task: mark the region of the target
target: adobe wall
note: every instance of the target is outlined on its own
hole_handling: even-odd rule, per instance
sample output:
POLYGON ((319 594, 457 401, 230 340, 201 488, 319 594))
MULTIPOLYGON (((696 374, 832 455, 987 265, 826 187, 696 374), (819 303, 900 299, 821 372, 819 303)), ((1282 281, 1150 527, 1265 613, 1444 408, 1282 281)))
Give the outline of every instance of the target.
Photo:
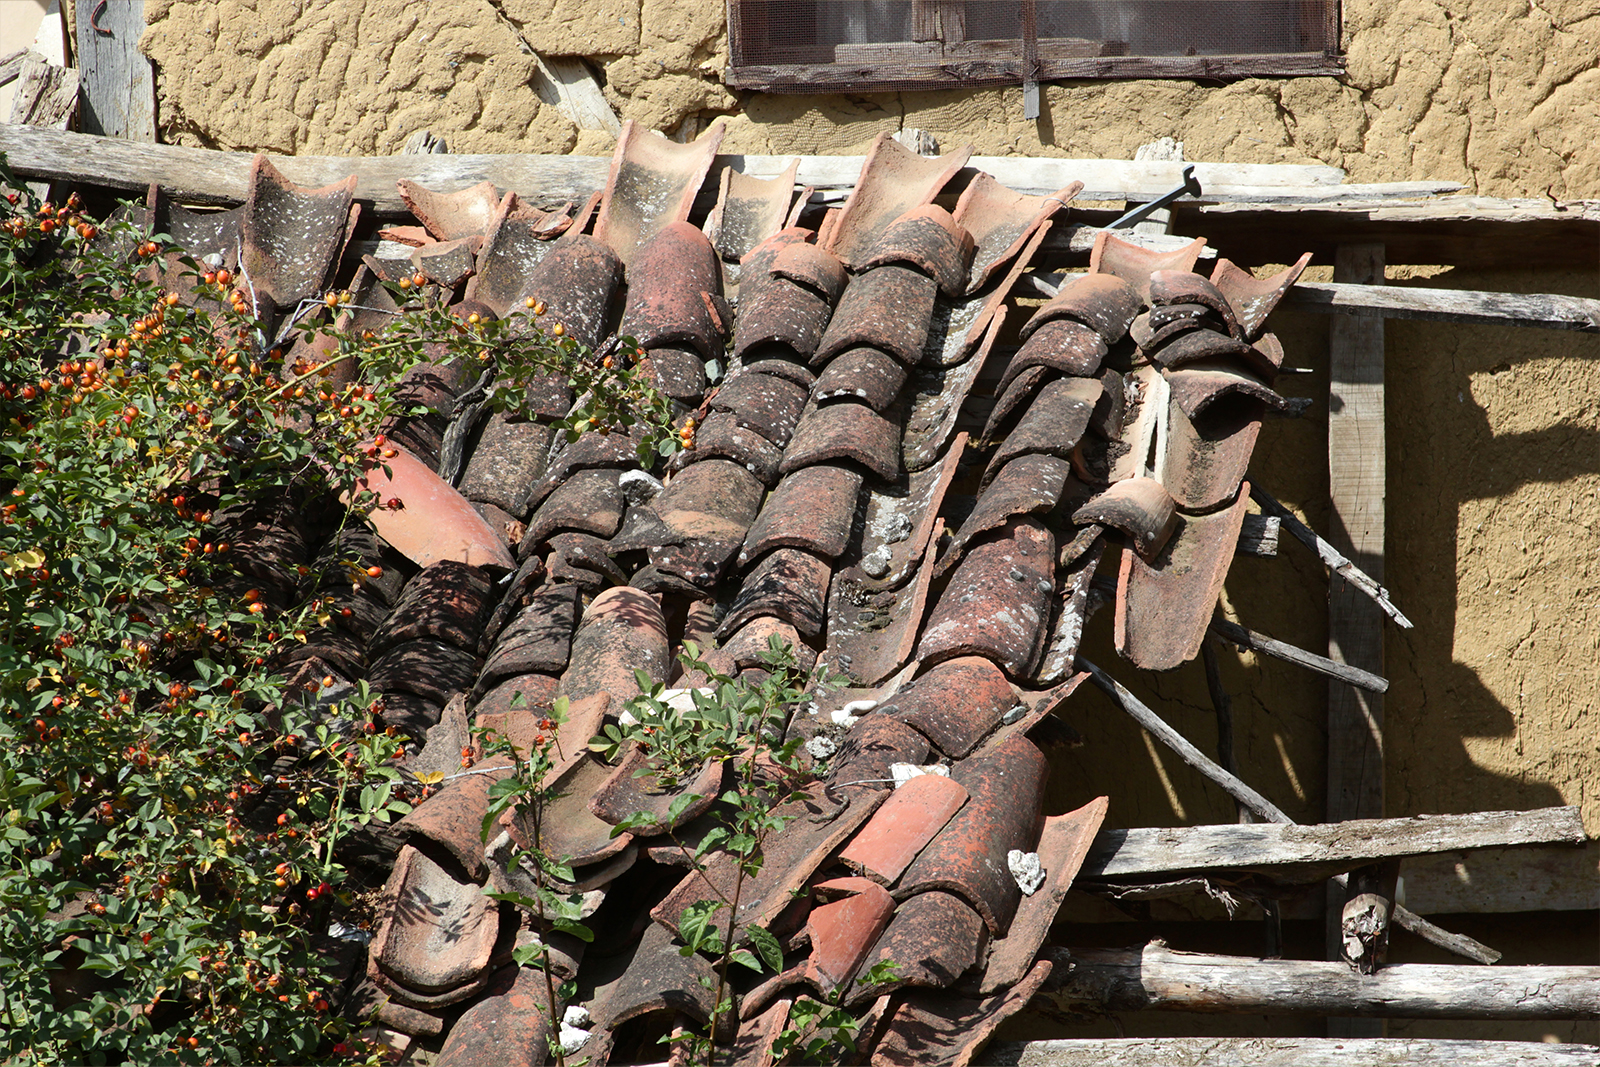
MULTIPOLYGON (((1188 159, 1248 162, 1319 162, 1345 167, 1353 180, 1454 179, 1487 196, 1600 197, 1600 0, 1347 0, 1348 77, 1245 81, 1214 88, 1186 82, 1105 82, 1047 86, 1043 122, 1025 122, 1017 89, 815 97, 729 93, 717 80, 728 55, 721 0, 243 0, 221 5, 148 0, 145 51, 159 66, 160 121, 167 141, 220 148, 332 154, 392 153, 422 127, 448 139, 453 152, 611 152, 609 135, 579 130, 534 94, 531 49, 545 55, 587 55, 605 73, 607 97, 620 116, 663 131, 694 131, 718 114, 730 117, 724 151, 860 154, 879 132, 912 126, 986 154, 1122 157, 1162 135, 1184 140, 1188 159)), ((1389 635, 1388 802, 1390 814, 1581 804, 1591 834, 1600 836, 1600 604, 1595 547, 1600 537, 1600 338, 1551 332, 1391 322, 1388 333, 1389 583, 1418 629, 1389 635)), ((1283 664, 1225 655, 1222 668, 1234 698, 1241 774, 1299 818, 1321 818, 1324 687, 1315 679, 1283 664)), ((1090 744, 1058 759, 1057 805, 1109 791, 1116 826, 1230 819, 1232 803, 1136 731, 1097 695, 1083 696, 1073 714, 1090 744)), ((1326 318, 1281 312, 1277 324, 1293 362, 1315 372, 1286 382, 1287 391, 1320 400, 1305 419, 1268 423, 1254 470, 1275 493, 1326 526, 1326 318)), ((1227 607, 1253 627, 1313 650, 1327 644, 1322 568, 1288 538, 1278 561, 1240 560, 1227 590, 1227 607)), ((1209 748, 1216 731, 1198 665, 1138 684, 1183 732, 1209 748)), ((1596 275, 1526 274, 1511 263, 1498 275, 1446 271, 1423 284, 1600 296, 1596 275)), ((1085 651, 1104 665, 1117 659, 1103 635, 1085 651)))

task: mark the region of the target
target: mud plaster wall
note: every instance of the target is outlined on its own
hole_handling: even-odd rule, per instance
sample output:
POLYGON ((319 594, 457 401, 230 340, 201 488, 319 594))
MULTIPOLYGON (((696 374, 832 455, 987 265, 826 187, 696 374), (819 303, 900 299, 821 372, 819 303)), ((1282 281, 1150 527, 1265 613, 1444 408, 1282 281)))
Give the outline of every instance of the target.
MULTIPOLYGON (((1347 168, 1352 180, 1453 179, 1486 196, 1600 197, 1600 0, 1351 0, 1344 6, 1348 77, 1245 81, 1218 87, 1173 80, 1048 85, 1042 122, 1025 122, 1017 89, 818 97, 730 93, 718 81, 727 53, 722 0, 237 0, 223 4, 147 0, 144 51, 156 62, 162 135, 172 143, 305 154, 391 153, 425 127, 461 152, 610 153, 610 136, 577 128, 534 92, 534 55, 587 57, 619 117, 683 136, 727 115, 726 152, 861 153, 878 133, 912 126, 986 154, 1124 157, 1162 135, 1184 140, 1189 159, 1253 162, 1321 162, 1347 168)), ((1600 543, 1600 383, 1594 374, 1600 338, 1534 331, 1395 322, 1388 327, 1389 581, 1418 629, 1389 635, 1389 814, 1582 804, 1590 834, 1600 834, 1599 606, 1594 548, 1600 543)), ((1074 713, 1090 744, 1057 760, 1055 807, 1109 791, 1116 826, 1231 819, 1232 803, 1133 729, 1096 694, 1079 698, 1074 713)), ((1222 667, 1234 699, 1240 773, 1300 819, 1322 817, 1323 685, 1292 667, 1229 654, 1222 667)), ((1326 527, 1326 318, 1279 313, 1290 360, 1316 373, 1288 380, 1288 391, 1319 399, 1306 419, 1268 423, 1254 470, 1272 490, 1326 527)), ((1250 626, 1313 650, 1326 647, 1325 583, 1318 565, 1287 539, 1279 561, 1240 560, 1227 590, 1227 609, 1250 626)), ((1136 684, 1188 735, 1210 749, 1216 732, 1198 665, 1136 684)), ((1501 275, 1444 273, 1425 284, 1600 296, 1595 276, 1507 273, 1501 275)), ((1105 665, 1116 661, 1099 619, 1087 653, 1105 665)))

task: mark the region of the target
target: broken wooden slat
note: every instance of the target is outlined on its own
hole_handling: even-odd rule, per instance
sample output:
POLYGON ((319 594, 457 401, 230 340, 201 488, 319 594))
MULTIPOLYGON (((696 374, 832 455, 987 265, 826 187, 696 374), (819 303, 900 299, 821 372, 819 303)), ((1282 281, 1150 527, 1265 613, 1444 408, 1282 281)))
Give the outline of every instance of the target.
MULTIPOLYGON (((1101 669, 1080 656, 1077 661, 1080 670, 1088 671, 1095 683, 1125 712, 1182 759, 1266 820, 1277 823, 1294 823, 1287 814, 1237 777, 1219 766, 1101 669)), ((1484 964, 1492 964, 1501 957, 1501 953, 1466 936, 1445 930, 1402 907, 1396 907, 1393 920, 1413 933, 1446 950, 1484 964)), ((1345 883, 1342 875, 1331 880, 1341 886, 1345 883)))
POLYGON ((127 0, 109 5, 99 0, 75 0, 75 64, 81 72, 81 127, 87 133, 146 143, 156 141, 154 76, 150 61, 137 49, 140 38, 146 29, 143 0, 127 0))
POLYGON ((1501 811, 1454 815, 1424 815, 1405 818, 1354 820, 1338 823, 1300 825, 1289 823, 1223 824, 1173 828, 1138 828, 1101 831, 1082 868, 1081 878, 1117 879, 1210 870, 1252 870, 1272 872, 1280 868, 1314 867, 1324 872, 1352 869, 1381 859, 1515 845, 1580 845, 1587 840, 1578 806, 1569 806, 1521 811, 1501 811))
POLYGON ((1109 1011, 1166 1010, 1186 1012, 1450 1019, 1565 1019, 1600 1018, 1600 967, 1566 966, 1467 967, 1458 965, 1396 964, 1371 975, 1354 974, 1342 961, 1277 960, 1178 952, 1156 942, 1139 949, 1046 949, 1043 955, 1054 963, 1053 974, 1039 997, 1064 1009, 1092 1006, 1109 1011))
POLYGON ((0 86, 7 85, 19 77, 23 63, 30 53, 30 49, 24 48, 9 53, 0 58, 0 86))
POLYGON ((1253 514, 1246 514, 1236 550, 1239 554, 1262 558, 1276 558, 1278 551, 1279 537, 1281 530, 1281 521, 1278 517, 1253 514))
POLYGON ((621 134, 621 123, 605 96, 596 76, 584 58, 569 56, 542 56, 535 53, 536 71, 533 83, 536 93, 542 102, 554 107, 581 129, 598 130, 617 136, 621 134))
POLYGON ((984 1055, 984 1063, 1022 1067, 1591 1067, 1600 1057, 1600 1046, 1491 1040, 1390 1038, 1355 1041, 1320 1038, 1206 1038, 1061 1039, 1020 1043, 991 1043, 984 1055))
POLYGON ((1287 303, 1301 310, 1334 314, 1372 314, 1395 318, 1600 332, 1600 300, 1553 294, 1515 294, 1429 288, 1410 288, 1342 283, 1300 282, 1288 292, 1287 303))
POLYGON ((1332 660, 1255 632, 1224 619, 1216 618, 1211 625, 1211 632, 1235 645, 1258 651, 1312 670, 1325 676, 1377 694, 1385 693, 1389 684, 1386 679, 1365 670, 1332 660))
POLYGON ((79 71, 52 65, 38 55, 30 53, 23 59, 12 103, 10 122, 27 127, 63 127, 69 123, 78 105, 79 71))
POLYGON ((1345 556, 1307 526, 1263 488, 1252 480, 1251 495, 1264 512, 1279 517, 1287 529, 1299 540, 1318 554, 1324 564, 1375 602, 1400 627, 1408 629, 1414 625, 1393 603, 1388 590, 1370 577, 1345 556))

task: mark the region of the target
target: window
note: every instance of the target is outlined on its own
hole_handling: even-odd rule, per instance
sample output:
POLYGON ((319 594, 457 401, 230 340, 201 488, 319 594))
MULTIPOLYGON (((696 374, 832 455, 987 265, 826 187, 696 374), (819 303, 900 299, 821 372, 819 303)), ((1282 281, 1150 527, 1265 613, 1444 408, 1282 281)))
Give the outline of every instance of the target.
POLYGON ((731 53, 729 85, 787 93, 1010 84, 1078 78, 1184 77, 1209 78, 1340 73, 1338 0, 728 0, 731 53))

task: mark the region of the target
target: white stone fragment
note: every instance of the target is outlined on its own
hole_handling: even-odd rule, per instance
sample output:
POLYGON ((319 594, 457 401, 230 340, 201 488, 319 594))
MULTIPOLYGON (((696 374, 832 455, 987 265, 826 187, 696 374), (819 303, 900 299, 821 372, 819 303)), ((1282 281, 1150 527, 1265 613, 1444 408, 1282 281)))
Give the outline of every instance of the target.
POLYGON ((879 702, 874 699, 862 699, 846 703, 840 710, 850 714, 856 714, 868 712, 878 707, 879 702))
POLYGON ((949 777, 949 768, 942 764, 918 765, 907 763, 896 763, 890 765, 889 770, 897 788, 913 778, 926 774, 931 774, 949 777))
POLYGON ((564 1023, 560 1026, 559 1040, 564 1054, 569 1055, 573 1054, 586 1043, 590 1035, 589 1031, 570 1026, 564 1023))
POLYGON ((566 1008, 563 1017, 563 1025, 579 1029, 588 1029, 592 1024, 592 1018, 590 1012, 583 1004, 573 1004, 566 1008))
POLYGON ((832 757, 838 751, 838 745, 833 739, 825 735, 819 735, 806 742, 805 746, 806 750, 815 760, 824 761, 832 757))
POLYGON ((646 505, 664 490, 663 483, 645 471, 636 469, 626 471, 619 476, 618 484, 627 502, 634 505, 646 505))
POLYGON ((1024 894, 1030 896, 1044 883, 1046 873, 1036 852, 1025 852, 1014 849, 1008 852, 1008 866, 1014 878, 1024 894))
POLYGON ((834 723, 847 729, 851 727, 859 720, 859 716, 853 715, 846 710, 842 708, 831 711, 831 718, 834 723))

